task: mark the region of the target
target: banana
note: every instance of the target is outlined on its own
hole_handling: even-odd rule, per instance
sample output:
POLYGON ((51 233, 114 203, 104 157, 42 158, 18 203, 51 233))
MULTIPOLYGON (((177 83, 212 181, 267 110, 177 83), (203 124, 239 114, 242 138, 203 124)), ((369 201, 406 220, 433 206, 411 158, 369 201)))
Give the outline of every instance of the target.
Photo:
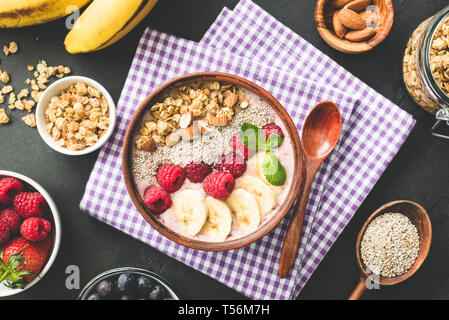
POLYGON ((206 201, 208 209, 208 217, 206 222, 201 231, 201 232, 207 236, 212 240, 221 242, 225 240, 231 231, 232 223, 232 215, 230 210, 226 203, 208 196, 206 197, 206 201))
POLYGON ((192 237, 199 233, 206 221, 208 214, 207 204, 203 195, 200 191, 192 189, 185 189, 175 194, 173 198, 173 211, 177 220, 184 228, 187 235, 192 237))
POLYGON ((251 232, 255 230, 259 226, 261 219, 260 211, 259 206, 255 197, 250 193, 240 188, 238 188, 233 190, 231 194, 226 201, 231 210, 234 215, 235 220, 239 227, 241 229, 246 232, 251 232))
POLYGON ((149 13, 159 0, 94 0, 77 21, 74 26, 65 39, 65 46, 67 51, 73 54, 100 50, 111 45, 121 39, 140 23, 149 13))
POLYGON ((262 216, 269 214, 275 207, 277 203, 277 196, 274 190, 271 188, 263 181, 259 178, 245 175, 241 177, 236 180, 236 188, 241 188, 252 194, 256 199, 259 206, 260 212, 262 216))
POLYGON ((282 192, 283 188, 283 186, 275 186, 269 183, 264 174, 262 170, 262 167, 265 153, 263 152, 258 152, 248 160, 247 165, 247 169, 246 173, 251 176, 254 176, 260 179, 267 185, 278 195, 282 192))
POLYGON ((70 7, 75 7, 82 8, 92 0, 0 0, 0 28, 15 28, 28 26, 48 22, 65 16, 74 12, 74 10, 70 7))

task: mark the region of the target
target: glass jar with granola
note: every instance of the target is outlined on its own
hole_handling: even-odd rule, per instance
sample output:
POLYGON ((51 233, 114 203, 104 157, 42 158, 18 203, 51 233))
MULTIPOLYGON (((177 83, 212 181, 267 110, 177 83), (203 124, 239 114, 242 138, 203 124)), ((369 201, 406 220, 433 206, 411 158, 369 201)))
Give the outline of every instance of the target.
POLYGON ((449 5, 435 15, 422 22, 413 33, 408 43, 403 60, 403 75, 406 86, 411 96, 423 109, 432 114, 436 114, 439 109, 444 108, 449 108, 449 5))

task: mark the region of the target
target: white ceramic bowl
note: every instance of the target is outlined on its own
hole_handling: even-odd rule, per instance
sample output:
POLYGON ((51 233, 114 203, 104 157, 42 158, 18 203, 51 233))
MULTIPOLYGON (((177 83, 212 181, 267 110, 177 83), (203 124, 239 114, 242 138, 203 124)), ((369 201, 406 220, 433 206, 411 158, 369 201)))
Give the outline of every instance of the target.
POLYGON ((76 76, 66 77, 55 82, 51 85, 43 92, 36 109, 36 122, 38 131, 43 140, 54 150, 63 154, 74 156, 84 155, 95 151, 102 147, 111 136, 114 130, 116 122, 116 110, 114 102, 112 98, 105 88, 97 82, 87 77, 76 76), (49 104, 51 98, 58 95, 62 91, 66 89, 77 82, 83 82, 101 91, 101 92, 105 97, 109 105, 109 111, 110 123, 106 132, 95 145, 91 146, 79 151, 73 151, 63 147, 58 146, 51 136, 46 130, 46 126, 45 111, 49 104))
POLYGON ((4 297, 14 295, 22 292, 30 288, 42 279, 49 270, 54 262, 59 250, 61 239, 61 226, 60 217, 56 205, 50 196, 43 187, 33 180, 25 176, 15 172, 7 171, 0 170, 0 178, 7 176, 14 177, 29 185, 43 196, 48 204, 53 220, 52 226, 54 239, 52 248, 46 263, 36 279, 32 281, 23 289, 11 289, 7 287, 3 284, 0 284, 0 297, 4 297))

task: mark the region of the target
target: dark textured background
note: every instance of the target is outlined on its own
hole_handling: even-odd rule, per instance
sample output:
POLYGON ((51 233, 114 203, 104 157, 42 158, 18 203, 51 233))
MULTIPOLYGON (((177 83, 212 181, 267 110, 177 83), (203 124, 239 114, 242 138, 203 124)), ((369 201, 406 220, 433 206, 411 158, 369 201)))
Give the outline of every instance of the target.
MULTIPOLYGON (((364 295, 364 299, 449 299, 449 218, 447 213, 449 141, 431 137, 430 130, 434 120, 412 101, 403 85, 401 68, 403 52, 409 37, 419 23, 447 5, 447 0, 395 0, 395 22, 391 33, 384 43, 370 53, 358 56, 345 55, 330 48, 317 34, 313 18, 315 0, 255 0, 259 5, 376 90, 402 107, 417 119, 417 125, 404 146, 311 278, 300 295, 299 299, 345 299, 356 285, 359 275, 354 252, 355 241, 360 228, 371 212, 384 203, 399 199, 409 199, 419 202, 428 210, 433 224, 434 238, 429 257, 417 274, 403 284, 368 292, 364 295)), ((38 181, 53 196, 60 210, 63 226, 62 245, 54 266, 42 281, 29 290, 15 297, 23 299, 74 299, 79 292, 65 289, 65 267, 74 264, 80 266, 82 286, 97 274, 111 268, 123 266, 140 266, 156 272, 172 282, 175 289, 182 297, 192 299, 238 299, 244 297, 223 285, 144 244, 90 217, 79 210, 78 205, 97 154, 80 157, 67 157, 53 151, 43 143, 36 130, 26 127, 20 120, 22 114, 17 111, 12 113, 12 125, 0 125, 0 168, 20 172, 38 181)), ((14 87, 19 90, 27 77, 26 64, 36 64, 38 59, 46 59, 50 65, 64 64, 72 67, 75 74, 89 76, 103 84, 117 102, 139 39, 146 25, 188 39, 199 41, 224 6, 232 8, 238 0, 161 0, 142 24, 118 44, 97 53, 72 56, 64 51, 63 41, 67 31, 63 20, 40 26, 15 30, 0 30, 0 44, 18 41, 21 53, 7 58, 2 55, 0 67, 11 73, 14 87)))

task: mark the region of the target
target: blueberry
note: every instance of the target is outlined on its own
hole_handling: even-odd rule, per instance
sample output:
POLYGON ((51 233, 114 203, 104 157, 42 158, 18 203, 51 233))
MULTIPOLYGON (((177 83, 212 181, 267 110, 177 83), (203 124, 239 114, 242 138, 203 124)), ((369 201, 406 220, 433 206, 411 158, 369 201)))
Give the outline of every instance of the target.
POLYGON ((133 274, 129 273, 124 273, 119 276, 119 277, 117 281, 117 286, 118 290, 122 293, 131 293, 135 290, 136 286, 136 280, 133 274))
POLYGON ((113 285, 112 281, 108 280, 103 280, 98 283, 96 290, 99 296, 100 296, 103 298, 110 297, 113 293, 113 285))
POLYGON ((87 298, 87 300, 101 300, 101 296, 97 293, 94 293, 90 295, 87 298))
POLYGON ((154 282, 149 278, 144 276, 139 276, 141 277, 137 278, 137 289, 138 293, 142 296, 148 296, 152 290, 154 286, 154 282))
POLYGON ((155 285, 153 289, 150 294, 150 300, 160 300, 164 297, 165 293, 165 291, 163 287, 159 285, 155 285))

